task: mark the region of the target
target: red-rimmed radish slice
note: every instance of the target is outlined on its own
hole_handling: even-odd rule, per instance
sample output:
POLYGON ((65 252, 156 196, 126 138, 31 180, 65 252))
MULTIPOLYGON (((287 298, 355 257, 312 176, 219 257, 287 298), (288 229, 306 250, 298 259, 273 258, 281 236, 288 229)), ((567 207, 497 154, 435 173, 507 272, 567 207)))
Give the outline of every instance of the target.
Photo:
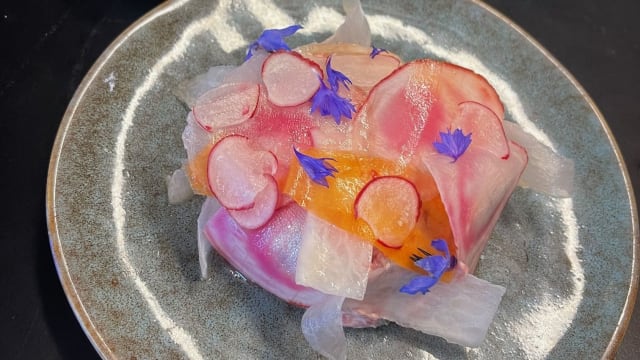
POLYGON ((244 122, 252 116, 256 108, 260 92, 258 84, 252 83, 240 83, 238 84, 225 84, 208 91, 198 98, 193 108, 193 113, 197 122, 201 127, 210 132, 215 129, 235 125, 244 122))
POLYGON ((275 211, 279 196, 277 184, 275 180, 272 176, 265 176, 267 182, 263 189, 256 194, 254 200, 254 206, 248 209, 236 210, 229 210, 229 214, 236 220, 239 225, 246 229, 256 229, 267 223, 275 211))
POLYGON ((207 166, 207 177, 209 186, 212 192, 223 206, 229 209, 238 210, 248 209, 254 207, 257 194, 265 188, 270 181, 269 177, 274 174, 277 168, 277 160, 273 154, 267 151, 256 150, 251 147, 249 141, 246 137, 238 135, 230 135, 220 140, 210 151, 207 166))
MULTIPOLYGON (((454 65, 427 59, 421 59, 403 65, 373 87, 358 114, 353 121, 354 133, 363 138, 355 138, 356 147, 387 158, 401 158, 405 161, 424 149, 433 149, 433 142, 439 140, 439 132, 450 127, 453 132, 452 122, 459 117, 460 103, 475 102, 483 105, 501 121, 505 110, 495 91, 484 78, 467 69, 454 65)), ((466 135, 469 129, 462 129, 466 135)))
MULTIPOLYGON (((510 150, 503 126, 503 122, 493 111, 483 104, 473 101, 462 102, 458 107, 459 111, 457 116, 449 125, 448 130, 461 129, 464 134, 472 133, 472 146, 480 147, 502 159, 508 158, 510 150)), ((448 128, 441 128, 440 132, 446 132, 448 128)))
POLYGON ((398 57, 385 53, 377 54, 374 59, 370 58, 369 54, 338 54, 332 55, 331 62, 332 68, 341 72, 351 80, 357 86, 369 88, 373 86, 390 74, 402 64, 398 57))
POLYGON ((399 248, 415 226, 420 215, 421 201, 417 190, 414 184, 405 178, 398 176, 382 176, 368 182, 357 195, 354 206, 355 216, 364 220, 372 229, 375 235, 384 245, 394 248, 399 248))
POLYGON ((271 55, 265 61, 262 70, 262 76, 267 92, 269 101, 278 106, 293 106, 301 104, 309 100, 318 90, 322 76, 322 70, 313 62, 296 53, 290 52, 279 52, 271 55))

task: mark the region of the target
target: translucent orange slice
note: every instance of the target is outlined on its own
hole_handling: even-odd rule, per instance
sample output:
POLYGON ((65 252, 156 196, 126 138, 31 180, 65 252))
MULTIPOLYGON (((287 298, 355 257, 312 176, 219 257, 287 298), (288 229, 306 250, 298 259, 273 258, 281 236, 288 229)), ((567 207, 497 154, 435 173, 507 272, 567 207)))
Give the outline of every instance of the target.
MULTIPOLYGON (((414 166, 405 166, 380 158, 376 158, 344 152, 324 152, 314 149, 306 149, 305 154, 318 158, 332 158, 331 164, 339 170, 334 177, 327 178, 329 186, 325 187, 312 181, 297 162, 292 162, 287 179, 281 186, 283 193, 287 194, 300 205, 315 215, 371 243, 387 257, 399 265, 414 271, 423 272, 414 264, 416 257, 441 254, 431 246, 431 241, 438 238, 444 239, 448 244, 451 254, 455 256, 456 250, 448 217, 432 177, 429 173, 414 166), (390 246, 377 236, 373 228, 361 217, 357 217, 356 204, 358 195, 368 183, 380 177, 399 177, 412 183, 419 195, 421 203, 417 220, 409 231, 403 226, 385 228, 385 236, 389 236, 389 231, 397 231, 397 236, 404 237, 403 241, 396 241, 390 246)), ((396 219, 396 206, 388 206, 382 200, 376 210, 380 214, 369 214, 369 219, 396 219)), ((368 212, 376 211, 374 206, 368 206, 368 212)))

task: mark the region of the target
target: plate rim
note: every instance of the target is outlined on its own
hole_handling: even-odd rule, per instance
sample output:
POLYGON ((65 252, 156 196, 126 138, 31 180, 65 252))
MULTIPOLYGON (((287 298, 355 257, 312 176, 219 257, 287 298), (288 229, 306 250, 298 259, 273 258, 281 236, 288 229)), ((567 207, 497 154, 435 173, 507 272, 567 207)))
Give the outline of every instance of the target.
POLYGON ((622 342, 627 329, 630 323, 637 297, 640 278, 640 234, 637 202, 627 166, 624 157, 607 121, 595 102, 584 88, 567 68, 558 60, 537 40, 519 25, 496 9, 480 0, 472 0, 470 1, 485 9, 517 31, 550 61, 571 83, 580 93, 581 97, 585 100, 598 119, 616 156, 617 164, 622 174, 630 206, 633 243, 632 244, 632 263, 630 284, 623 309, 611 339, 602 356, 603 359, 614 359, 618 349, 622 342))
MULTIPOLYGON (((73 121, 74 115, 85 93, 93 82, 99 71, 104 67, 115 51, 125 43, 130 36, 155 19, 189 2, 191 0, 165 0, 132 23, 113 40, 97 59, 83 78, 69 103, 60 123, 52 148, 47 174, 46 195, 46 214, 50 248, 57 273, 67 299, 79 324, 97 352, 104 359, 115 359, 114 355, 94 325, 77 292, 71 277, 58 232, 58 220, 55 206, 56 200, 55 195, 58 165, 60 161, 60 154, 66 139, 67 132, 73 121)), ((640 232, 638 220, 638 208, 628 169, 622 153, 604 116, 588 93, 566 67, 561 63, 531 35, 507 16, 481 0, 467 0, 472 4, 481 7, 517 32, 532 45, 562 73, 578 91, 596 116, 605 133, 615 155, 618 167, 621 172, 630 206, 632 235, 632 256, 630 284, 622 310, 615 329, 601 358, 613 359, 623 339, 630 322, 637 296, 640 278, 640 232)))

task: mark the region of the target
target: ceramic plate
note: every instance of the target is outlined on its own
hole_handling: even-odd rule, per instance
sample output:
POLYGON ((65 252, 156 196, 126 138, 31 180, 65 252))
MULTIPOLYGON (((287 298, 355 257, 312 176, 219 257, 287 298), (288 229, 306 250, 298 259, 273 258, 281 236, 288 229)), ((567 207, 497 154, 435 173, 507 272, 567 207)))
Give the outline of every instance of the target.
MULTIPOLYGON (((290 38, 293 46, 328 37, 343 19, 339 1, 186 0, 165 3, 138 21, 109 47, 85 78, 65 114, 52 155, 48 187, 48 215, 52 249, 62 284, 81 324, 104 359, 200 358, 319 358, 308 346, 300 331, 302 310, 286 304, 245 281, 215 254, 211 279, 200 280, 196 242, 196 221, 202 201, 200 197, 179 205, 168 205, 165 179, 186 157, 180 139, 188 109, 172 94, 178 84, 216 65, 241 63, 247 44, 258 36, 263 29, 301 23, 306 30, 290 38)), ((503 17, 479 2, 442 0, 422 1, 377 0, 365 2, 375 44, 408 58, 435 57, 468 67, 485 76, 496 88, 506 106, 507 116, 576 164, 575 194, 572 199, 554 199, 520 187, 511 197, 477 269, 477 276, 508 288, 483 346, 469 350, 437 338, 392 325, 376 329, 346 330, 350 359, 389 358, 590 358, 613 353, 630 315, 628 299, 635 295, 637 278, 634 239, 637 234, 636 212, 621 156, 600 113, 573 78, 532 39, 503 17)))

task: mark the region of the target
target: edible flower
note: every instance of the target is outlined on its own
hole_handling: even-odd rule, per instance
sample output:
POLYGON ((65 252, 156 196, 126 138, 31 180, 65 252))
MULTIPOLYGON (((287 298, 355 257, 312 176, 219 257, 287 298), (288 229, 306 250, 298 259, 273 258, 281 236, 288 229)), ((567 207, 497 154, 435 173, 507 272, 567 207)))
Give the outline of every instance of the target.
POLYGON ((345 75, 341 72, 336 70, 331 67, 331 56, 329 56, 326 66, 326 71, 329 84, 334 92, 338 91, 340 82, 349 91, 349 87, 348 85, 352 84, 351 80, 345 75))
POLYGON ((452 158, 454 163, 466 150, 469 146, 471 142, 471 133, 464 135, 461 129, 456 129, 452 134, 449 128, 446 133, 440 131, 441 142, 434 142, 433 144, 438 153, 448 156, 452 158))
POLYGON ((372 49, 370 55, 369 55, 371 59, 373 59, 379 54, 382 52, 389 52, 386 50, 381 48, 377 48, 373 46, 372 45, 372 49))
POLYGON ((333 176, 338 170, 326 161, 336 161, 332 158, 315 158, 301 153, 294 147, 293 149, 298 160, 301 166, 310 179, 315 182, 326 187, 329 187, 326 177, 329 176, 333 176))
MULTIPOLYGON (((446 241, 442 239, 435 239, 430 244, 437 250, 445 254, 443 255, 432 255, 421 258, 415 262, 416 265, 429 273, 428 275, 423 275, 414 277, 406 284, 401 287, 399 291, 405 293, 413 295, 419 293, 426 294, 432 286, 438 282, 445 271, 451 268, 452 260, 446 241)), ((453 259, 455 262, 455 257, 453 259)))
POLYGON ((279 50, 291 50, 284 40, 284 38, 292 35, 303 27, 300 25, 292 25, 282 29, 270 29, 264 30, 257 40, 250 44, 246 54, 245 61, 251 58, 256 50, 261 48, 269 52, 273 52, 279 50))
POLYGON ((321 78, 320 80, 320 87, 316 93, 312 98, 312 104, 310 112, 312 113, 319 109, 321 115, 324 116, 331 115, 337 124, 340 124, 342 115, 350 120, 352 117, 352 113, 356 111, 354 105, 349 100, 338 95, 335 90, 327 88, 321 78))

